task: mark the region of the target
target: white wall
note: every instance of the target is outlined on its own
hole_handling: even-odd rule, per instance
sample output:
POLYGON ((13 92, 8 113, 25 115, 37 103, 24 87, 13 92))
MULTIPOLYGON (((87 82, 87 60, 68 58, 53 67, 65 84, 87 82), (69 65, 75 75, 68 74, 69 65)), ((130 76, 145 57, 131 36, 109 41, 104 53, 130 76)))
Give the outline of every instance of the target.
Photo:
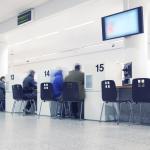
POLYGON ((1 34, 0 36, 0 76, 6 76, 4 75, 8 74, 8 49, 5 39, 1 34))
MULTIPOLYGON (((95 0, 89 0, 74 7, 70 8, 58 13, 54 16, 44 19, 40 22, 33 23, 24 27, 15 30, 7 33, 6 35, 10 45, 9 48, 13 55, 10 64, 12 70, 11 71, 15 74, 24 73, 31 69, 37 70, 36 71, 40 77, 43 73, 43 70, 49 70, 55 68, 61 67, 65 71, 65 75, 69 70, 73 69, 73 65, 78 62, 82 65, 84 73, 93 75, 94 87, 90 90, 86 92, 87 96, 85 102, 85 118, 90 119, 99 120, 100 108, 102 102, 101 98, 100 81, 106 79, 114 79, 119 86, 121 83, 121 67, 124 63, 133 61, 133 77, 150 76, 148 72, 148 65, 149 59, 147 56, 147 47, 148 43, 147 38, 148 31, 146 29, 144 34, 139 35, 131 37, 127 39, 112 40, 107 42, 102 42, 101 33, 101 17, 107 15, 123 10, 123 4, 122 0, 118 0, 114 2, 113 0, 101 0, 103 1, 95 0), (105 71, 102 73, 97 73, 95 66, 100 63, 104 63, 105 67, 105 71), (56 34, 40 38, 39 39, 39 35, 42 36, 47 34, 45 33, 53 33, 58 32, 56 34), (25 62, 29 59, 29 63, 25 62), (115 44, 114 48, 111 46, 115 44), (142 51, 144 48, 144 54, 142 51), (141 60, 141 56, 143 57, 141 60)), ((44 110, 42 114, 45 114, 44 110)), ((43 81, 45 80, 43 76, 43 81)), ((113 116, 108 116, 111 118, 113 116)))

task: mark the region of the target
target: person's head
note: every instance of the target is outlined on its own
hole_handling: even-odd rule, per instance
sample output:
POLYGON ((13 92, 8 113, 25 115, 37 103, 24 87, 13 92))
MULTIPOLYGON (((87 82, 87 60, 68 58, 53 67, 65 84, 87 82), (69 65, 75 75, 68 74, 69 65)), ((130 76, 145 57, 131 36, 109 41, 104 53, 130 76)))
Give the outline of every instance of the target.
POLYGON ((54 76, 60 75, 61 77, 62 75, 62 70, 56 70, 54 74, 54 76))
POLYGON ((4 81, 5 83, 5 76, 1 76, 3 77, 0 77, 0 81, 4 81))
POLYGON ((76 64, 75 66, 75 70, 78 71, 80 71, 81 67, 80 64, 76 64))
POLYGON ((29 73, 30 76, 34 77, 35 73, 35 71, 34 70, 30 70, 29 73))

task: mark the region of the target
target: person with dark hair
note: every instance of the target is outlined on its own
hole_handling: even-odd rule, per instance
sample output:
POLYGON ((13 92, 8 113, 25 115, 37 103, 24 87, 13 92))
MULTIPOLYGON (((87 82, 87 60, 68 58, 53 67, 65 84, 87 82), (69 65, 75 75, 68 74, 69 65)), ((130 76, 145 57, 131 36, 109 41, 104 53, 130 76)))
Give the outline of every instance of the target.
MULTIPOLYGON (((37 93, 36 88, 37 90, 37 84, 35 80, 34 79, 35 72, 34 70, 30 70, 28 75, 23 81, 23 91, 24 97, 28 99, 32 99, 34 100, 36 105, 37 105, 37 93)), ((29 102, 28 102, 24 111, 26 112, 24 113, 33 113, 31 109, 31 105, 33 105, 29 102)))
MULTIPOLYGON (((84 73, 80 71, 81 69, 81 68, 80 64, 76 64, 74 68, 74 70, 70 71, 68 76, 66 76, 65 81, 66 82, 77 82, 79 86, 79 100, 84 101, 85 97, 84 84, 84 73)), ((79 103, 72 103, 71 108, 72 112, 72 116, 76 118, 79 118, 79 114, 80 110, 79 103)), ((84 118, 84 116, 82 113, 82 118, 84 118)), ((84 109, 84 106, 83 107, 84 109)))
POLYGON ((2 76, 0 79, 0 110, 3 111, 5 110, 5 76, 2 76))

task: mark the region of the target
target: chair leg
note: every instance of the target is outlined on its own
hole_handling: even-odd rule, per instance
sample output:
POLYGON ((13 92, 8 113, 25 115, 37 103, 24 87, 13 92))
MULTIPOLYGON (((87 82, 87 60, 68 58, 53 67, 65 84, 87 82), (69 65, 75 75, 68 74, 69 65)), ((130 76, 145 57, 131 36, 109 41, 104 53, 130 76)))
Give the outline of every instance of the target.
POLYGON ((24 100, 23 103, 23 116, 27 115, 26 114, 26 110, 25 112, 27 104, 28 101, 24 100))
POLYGON ((71 110, 71 102, 68 102, 69 108, 69 117, 71 118, 72 113, 71 110))
POLYGON ((32 101, 33 100, 29 100, 31 108, 30 106, 30 110, 31 114, 33 114, 34 108, 32 101))
POLYGON ((39 113, 38 115, 40 119, 40 115, 42 106, 43 101, 41 101, 39 113))
POLYGON ((12 109, 12 114, 13 114, 15 109, 16 101, 14 101, 12 109))
POLYGON ((118 114, 118 118, 117 125, 119 125, 120 121, 120 117, 121 107, 121 103, 117 103, 119 104, 118 107, 119 111, 118 114))
POLYGON ((140 102, 140 125, 142 122, 142 104, 140 102))
POLYGON ((22 108, 23 101, 21 101, 20 107, 19 110, 19 114, 21 112, 21 108, 22 108))
POLYGON ((64 102, 62 102, 61 106, 62 104, 61 111, 61 119, 63 115, 64 102))
POLYGON ((3 106, 3 102, 1 102, 2 110, 2 111, 6 111, 5 110, 3 106))
POLYGON ((113 108, 115 109, 113 114, 114 116, 114 121, 117 122, 117 117, 116 113, 117 115, 116 110, 117 109, 113 108))
POLYGON ((58 104, 59 102, 57 100, 56 105, 56 116, 57 118, 58 108, 58 104))
POLYGON ((82 118, 82 112, 83 102, 81 102, 80 115, 80 121, 82 118))
POLYGON ((100 123, 101 121, 102 116, 103 112, 104 104, 103 102, 101 109, 100 118, 100 123))
POLYGON ((64 109, 65 116, 66 118, 67 107, 66 109, 66 104, 65 102, 63 107, 64 109))
POLYGON ((129 126, 131 122, 131 118, 132 118, 132 122, 134 118, 132 117, 134 117, 133 112, 133 108, 131 102, 128 102, 130 110, 129 121, 129 126))
POLYGON ((1 100, 0 103, 0 107, 2 110, 3 111, 4 111, 3 104, 1 100))
POLYGON ((49 101, 49 107, 50 117, 52 117, 51 112, 51 101, 49 101))
POLYGON ((34 112, 36 112, 36 105, 34 100, 33 100, 34 112))

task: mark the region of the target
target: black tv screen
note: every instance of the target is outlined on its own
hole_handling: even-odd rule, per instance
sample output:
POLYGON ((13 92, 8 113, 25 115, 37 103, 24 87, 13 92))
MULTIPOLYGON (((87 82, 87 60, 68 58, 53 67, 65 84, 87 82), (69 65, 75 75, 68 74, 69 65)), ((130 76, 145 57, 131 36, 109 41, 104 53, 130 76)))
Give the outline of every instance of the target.
POLYGON ((114 14, 108 16, 102 17, 102 34, 103 40, 108 40, 117 38, 124 37, 132 35, 139 34, 144 32, 143 17, 143 7, 139 7, 135 8, 125 11, 114 14))

